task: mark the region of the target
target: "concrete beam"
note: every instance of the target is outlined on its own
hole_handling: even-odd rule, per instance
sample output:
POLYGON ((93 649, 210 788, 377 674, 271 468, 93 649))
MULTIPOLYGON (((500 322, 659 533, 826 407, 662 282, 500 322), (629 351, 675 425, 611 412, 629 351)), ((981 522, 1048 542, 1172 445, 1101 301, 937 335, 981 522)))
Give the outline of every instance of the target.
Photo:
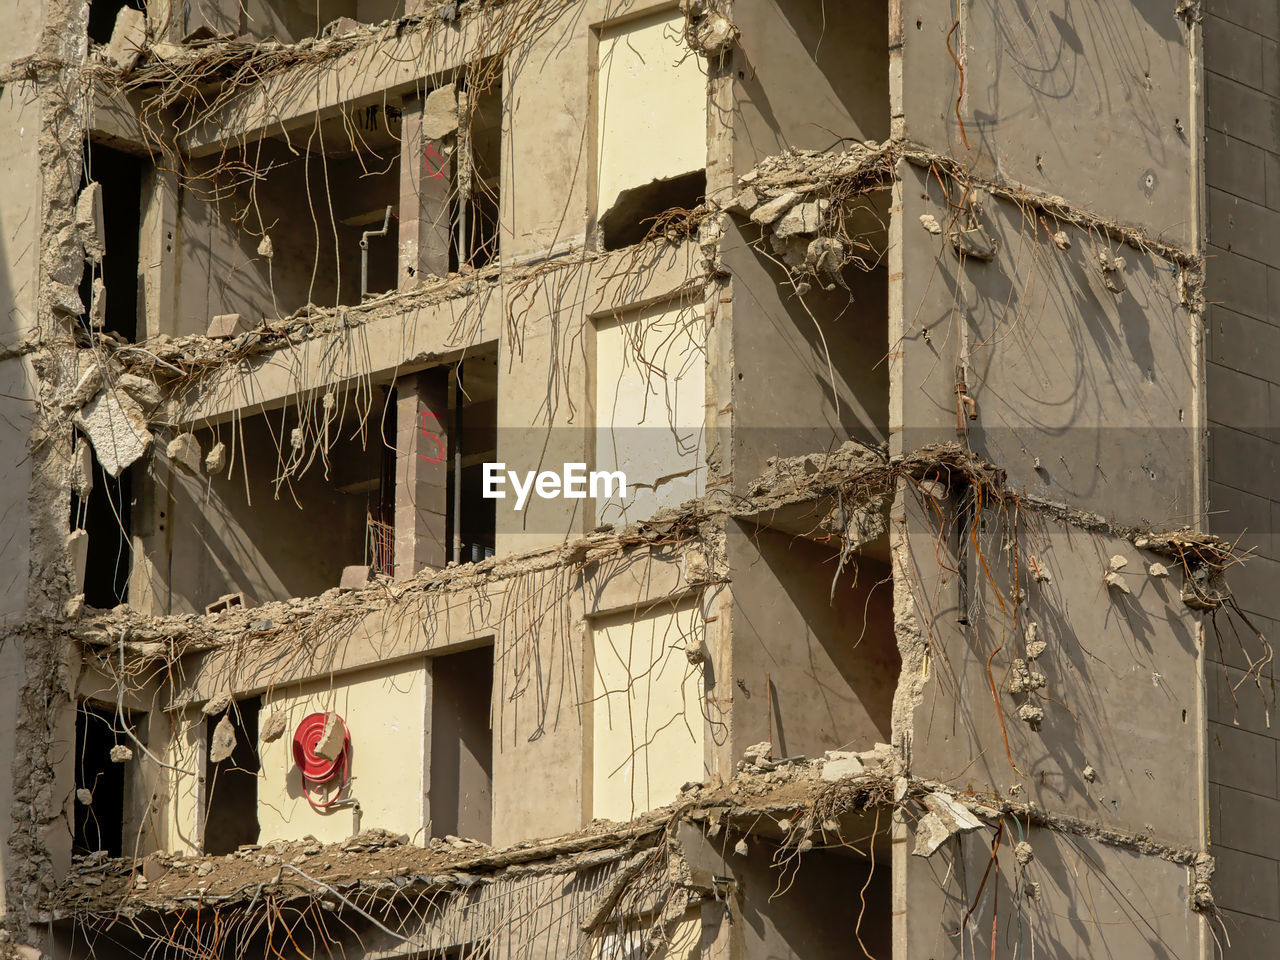
POLYGON ((442 569, 448 561, 447 488, 450 467, 448 382, 449 368, 424 371, 397 379, 396 475, 395 480, 395 575, 397 580, 408 580, 425 568, 442 569))
POLYGON ((423 98, 415 96, 405 98, 402 109, 402 132, 400 176, 399 262, 398 289, 405 290, 418 286, 425 275, 444 277, 448 275, 451 232, 449 200, 453 189, 453 138, 433 140, 423 137, 423 98))

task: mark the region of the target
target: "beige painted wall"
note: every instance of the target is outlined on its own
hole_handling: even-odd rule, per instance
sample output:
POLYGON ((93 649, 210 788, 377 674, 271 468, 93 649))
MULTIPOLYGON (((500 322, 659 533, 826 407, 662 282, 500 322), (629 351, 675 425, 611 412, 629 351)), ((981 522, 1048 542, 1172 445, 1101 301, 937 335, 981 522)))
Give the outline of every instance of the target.
POLYGON ((300 776, 292 758, 292 737, 298 723, 310 713, 334 709, 345 719, 352 741, 352 781, 349 794, 361 804, 361 829, 380 828, 413 836, 422 825, 423 755, 426 703, 424 662, 419 659, 376 667, 334 680, 282 688, 264 696, 262 724, 278 709, 287 711, 286 735, 261 749, 262 772, 259 787, 260 839, 297 839, 310 834, 325 842, 344 840, 352 834, 352 811, 348 806, 325 814, 312 809, 302 792, 300 776))
POLYGON ((666 604, 649 611, 627 611, 594 620, 591 634, 594 664, 591 693, 593 699, 592 760, 592 817, 626 821, 645 811, 674 801, 683 783, 705 779, 702 671, 686 658, 686 649, 701 647, 703 627, 697 603, 687 602, 674 610, 666 604))
POLYGON ((656 510, 702 495, 705 481, 704 446, 705 397, 705 326, 699 306, 664 302, 597 323, 595 361, 595 469, 626 473, 629 496, 598 501, 596 507, 597 522, 631 522, 651 516, 656 510))
POLYGON ((684 48, 681 37, 682 16, 673 9, 600 29, 596 89, 598 212, 611 208, 621 190, 705 168, 707 152, 707 84, 700 59, 684 48))

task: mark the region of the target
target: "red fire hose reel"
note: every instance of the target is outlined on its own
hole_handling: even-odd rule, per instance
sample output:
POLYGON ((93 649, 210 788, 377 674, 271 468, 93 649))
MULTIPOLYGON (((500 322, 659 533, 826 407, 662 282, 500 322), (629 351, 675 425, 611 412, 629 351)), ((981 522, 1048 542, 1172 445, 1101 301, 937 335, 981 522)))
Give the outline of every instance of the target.
MULTIPOLYGON (((293 738, 293 754, 302 776, 303 788, 308 801, 314 808, 321 810, 330 806, 338 799, 350 781, 350 759, 352 750, 349 732, 343 719, 338 714, 314 713, 300 721, 293 738), (332 759, 318 752, 325 740, 325 732, 331 715, 342 734, 342 744, 332 759), (332 788, 330 799, 322 800, 312 797, 313 790, 319 792, 332 788)), ((325 753, 334 754, 331 744, 325 753)))

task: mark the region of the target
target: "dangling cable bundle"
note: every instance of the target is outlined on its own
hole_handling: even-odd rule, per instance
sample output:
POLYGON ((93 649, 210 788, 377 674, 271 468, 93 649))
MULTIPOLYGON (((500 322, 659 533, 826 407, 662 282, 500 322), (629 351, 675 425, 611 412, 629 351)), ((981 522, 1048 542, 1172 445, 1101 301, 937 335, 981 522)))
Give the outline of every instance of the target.
POLYGON ((293 754, 302 776, 304 792, 309 803, 319 811, 330 806, 338 799, 350 780, 350 759, 351 749, 350 734, 342 718, 336 714, 314 713, 306 717, 299 723, 293 739, 293 754), (336 755, 331 759, 318 752, 331 715, 342 730, 342 744, 336 755), (312 797, 312 790, 321 788, 336 781, 337 786, 329 800, 318 800, 312 797))

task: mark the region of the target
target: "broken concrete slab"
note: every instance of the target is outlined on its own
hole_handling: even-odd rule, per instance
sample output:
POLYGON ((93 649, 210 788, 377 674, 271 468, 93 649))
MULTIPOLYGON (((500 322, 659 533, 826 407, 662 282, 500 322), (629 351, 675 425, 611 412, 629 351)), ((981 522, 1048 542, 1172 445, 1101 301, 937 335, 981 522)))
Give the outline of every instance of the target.
POLYGON ((984 826, 983 822, 975 816, 965 806, 945 793, 936 791, 921 799, 928 812, 916 824, 916 843, 911 855, 922 857, 929 857, 951 836, 976 830, 984 826))
POLYGON ((120 8, 105 54, 106 59, 126 72, 132 70, 145 49, 147 40, 146 19, 144 12, 127 7, 120 8))
POLYGON ((234 313, 215 316, 211 320, 207 329, 207 337, 214 339, 223 339, 233 337, 252 329, 252 325, 241 314, 234 313))
POLYGON ((439 140, 455 133, 459 127, 457 87, 451 83, 434 89, 426 98, 423 104, 421 123, 422 136, 427 140, 439 140))
POLYGON ((232 698, 229 693, 223 693, 209 700, 202 709, 202 713, 207 717, 217 716, 225 712, 231 704, 232 698))
POLYGON ((235 749, 236 743, 235 729, 229 715, 224 714, 216 726, 210 741, 209 754, 209 760, 213 763, 219 763, 231 757, 235 749))
POLYGON ((800 234, 811 235, 817 233, 821 225, 823 206, 822 200, 797 204, 777 221, 774 227, 774 234, 779 240, 800 234))
POLYGON ((201 464, 201 451, 198 439, 192 433, 182 433, 169 442, 166 448, 166 453, 170 461, 179 468, 192 475, 199 475, 201 464))
POLYGON ((118 377, 115 381, 115 386, 122 390, 138 403, 145 413, 149 414, 162 402, 162 395, 159 386, 149 378, 127 373, 118 377))
POLYGON ((105 253, 105 234, 101 184, 92 180, 80 193, 77 199, 75 225, 85 256, 94 263, 100 262, 105 253))
POLYGON ((66 284, 53 281, 46 285, 48 293, 48 301, 55 313, 71 317, 80 317, 84 312, 84 305, 76 289, 66 284))
POLYGON ((862 761, 856 753, 837 751, 828 751, 826 760, 822 768, 822 780, 829 782, 833 782, 850 777, 862 776, 866 771, 862 761))
POLYGON ((798 195, 794 192, 788 191, 780 196, 757 207, 751 214, 750 220, 764 226, 772 225, 776 221, 798 201, 798 195))
POLYGON ((372 573, 372 567, 365 565, 344 566, 340 582, 340 589, 345 590, 361 589, 369 583, 372 573))
POLYGON ((79 409, 89 402, 99 391, 103 384, 103 376, 100 366, 92 363, 81 375, 72 391, 62 403, 63 409, 79 409))
POLYGON ((92 281, 91 290, 89 316, 91 328, 101 329, 105 326, 106 312, 106 290, 104 281, 100 276, 92 281))
POLYGON ((148 427, 145 415, 139 405, 123 391, 106 389, 101 391, 75 415, 75 424, 88 438, 103 469, 112 477, 118 477, 122 471, 142 457, 149 449, 153 439, 148 427))
POLYGON ((83 593, 85 576, 87 564, 88 536, 84 529, 74 531, 68 535, 66 542, 67 549, 70 556, 74 578, 73 593, 83 593))
POLYGON ((93 489, 93 456, 90 444, 80 439, 72 455, 70 481, 72 491, 83 500, 87 498, 93 489))

